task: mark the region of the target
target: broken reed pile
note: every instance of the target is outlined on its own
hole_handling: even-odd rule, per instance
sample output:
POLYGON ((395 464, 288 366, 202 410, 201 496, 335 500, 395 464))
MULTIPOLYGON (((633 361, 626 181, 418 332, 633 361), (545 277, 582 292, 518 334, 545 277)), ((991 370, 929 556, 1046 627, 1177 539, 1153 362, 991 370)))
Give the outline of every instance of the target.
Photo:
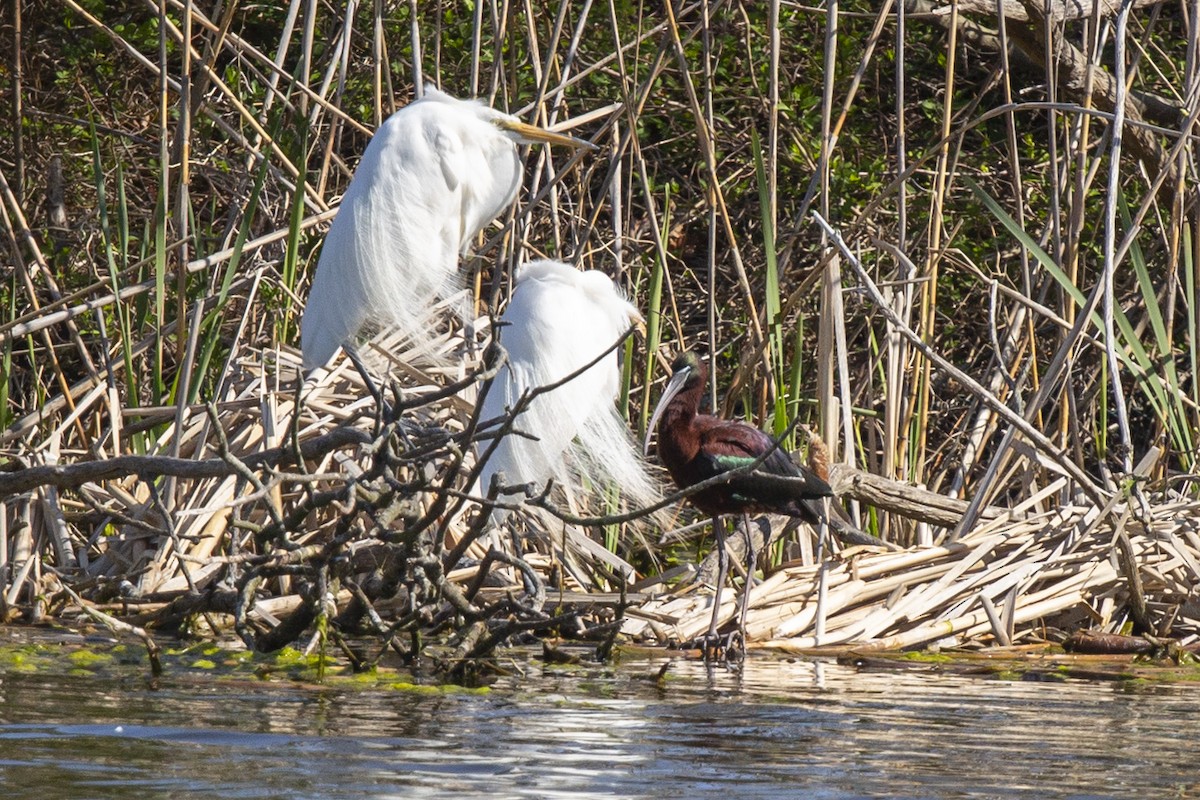
MULTIPOLYGON (((374 341, 368 362, 397 376, 386 394, 393 418, 386 419, 346 358, 308 380, 296 405, 300 358, 294 350, 276 351, 263 360, 246 352, 235 364, 229 401, 184 409, 153 447, 174 457, 125 453, 130 415, 98 391, 78 403, 77 412, 105 414, 111 425, 97 437, 108 451, 103 458, 58 451, 59 427, 38 447, 9 445, 10 456, 25 466, 0 474, 0 619, 33 621, 89 615, 115 626, 219 636, 233 630, 249 648, 271 650, 313 637, 313 632, 376 634, 407 657, 426 636, 456 632, 452 663, 487 653, 520 633, 609 641, 616 628, 610 609, 546 610, 547 584, 582 595, 633 579, 634 568, 572 524, 540 522, 528 553, 519 557, 508 536, 496 533, 504 516, 552 518, 559 493, 548 491, 526 510, 501 497, 492 516, 464 494, 477 478, 476 457, 505 425, 476 428, 474 392, 492 372, 476 359, 464 359, 462 337, 446 333, 419 357, 405 360, 385 355, 401 351, 396 341, 374 341)), ((581 497, 560 500, 588 507, 581 497)), ((486 319, 475 328, 486 335, 486 319)))
MULTIPOLYGON (((1071 632, 1087 628, 1116 634, 1131 624, 1155 637, 1176 636, 1185 645, 1200 640, 1200 603, 1195 590, 1200 573, 1200 503, 1190 499, 1141 507, 1133 501, 1102 509, 1091 506, 1067 506, 1019 518, 998 516, 950 543, 883 553, 877 548, 854 547, 814 564, 785 566, 751 589, 746 640, 762 647, 793 652, 818 652, 827 649, 903 649, 930 645, 1001 644, 1062 639, 1071 632)), ((706 630, 711 616, 711 595, 688 594, 649 602, 630 614, 623 631, 632 637, 662 642, 691 640, 706 630)), ((736 598, 724 595, 721 618, 732 621, 736 613, 736 598)))
MULTIPOLYGON (((433 639, 451 644, 443 663, 451 672, 505 644, 546 636, 590 640, 605 653, 618 634, 655 645, 688 642, 707 628, 712 599, 702 579, 657 596, 636 593, 635 570, 627 560, 599 545, 600 533, 566 523, 553 496, 507 505, 529 535, 522 550, 463 492, 473 482, 474 448, 485 448, 489 437, 474 428, 472 390, 488 373, 478 362, 425 372, 393 358, 395 422, 381 421, 375 404, 345 359, 306 386, 297 416, 294 387, 300 364, 296 352, 282 349, 265 360, 244 356, 235 367, 237 389, 221 407, 192 407, 163 432, 161 446, 177 441, 176 457, 124 455, 120 431, 131 422, 117 405, 108 407, 114 453, 103 461, 55 451, 56 434, 23 455, 26 469, 1 474, 0 599, 5 620, 96 617, 113 626, 221 637, 232 630, 251 648, 268 650, 299 642, 315 647, 324 635, 368 634, 407 657, 433 639)), ((750 593, 749 643, 793 652, 848 645, 898 649, 940 642, 1009 644, 1085 627, 1116 633, 1132 621, 1145 631, 1190 643, 1200 638, 1200 606, 1194 591, 1200 572, 1200 501, 1158 495, 1145 504, 1118 497, 1106 506, 1043 507, 1065 484, 1060 479, 1013 510, 983 509, 979 525, 955 540, 894 552, 858 547, 831 553, 827 547, 770 574, 750 593)), ((833 477, 845 496, 935 525, 949 526, 967 505, 841 467, 833 477)), ((433 360, 462 347, 461 340, 445 336, 433 360)), ((732 621, 735 595, 726 591, 722 616, 732 621)), ((79 405, 103 405, 108 399, 99 392, 79 405)))

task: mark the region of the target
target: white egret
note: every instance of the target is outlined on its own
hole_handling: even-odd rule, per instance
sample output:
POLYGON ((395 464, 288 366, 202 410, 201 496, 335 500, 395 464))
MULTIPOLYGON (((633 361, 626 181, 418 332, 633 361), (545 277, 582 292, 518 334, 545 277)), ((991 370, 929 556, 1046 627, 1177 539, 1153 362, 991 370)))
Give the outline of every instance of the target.
POLYGON ((475 235, 514 201, 523 174, 518 144, 544 142, 591 148, 590 143, 532 126, 474 100, 459 100, 428 86, 422 97, 399 110, 383 123, 368 144, 325 240, 302 320, 303 364, 306 370, 325 365, 343 345, 351 344, 364 326, 393 327, 410 339, 419 340, 422 330, 429 330, 429 314, 436 301, 450 296, 462 286, 456 265, 475 235))
MULTIPOLYGON (((492 420, 504 414, 525 391, 559 382, 597 358, 643 317, 602 271, 580 271, 565 263, 545 260, 528 263, 517 273, 512 297, 500 320, 498 336, 509 357, 483 401, 480 420, 492 420)), ((495 473, 503 473, 505 484, 543 483, 552 476, 562 483, 578 473, 613 482, 625 498, 639 505, 650 504, 660 493, 614 404, 620 388, 620 366, 615 349, 579 376, 535 398, 514 422, 517 433, 504 436, 482 469, 479 485, 486 492, 495 473)))

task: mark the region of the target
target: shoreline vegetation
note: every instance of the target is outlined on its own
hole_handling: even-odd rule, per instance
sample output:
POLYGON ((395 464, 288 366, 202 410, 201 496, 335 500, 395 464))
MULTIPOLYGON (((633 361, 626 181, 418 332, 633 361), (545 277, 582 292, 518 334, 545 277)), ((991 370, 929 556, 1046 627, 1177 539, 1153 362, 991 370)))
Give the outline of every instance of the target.
MULTIPOLYGON (((1080 645, 1187 661, 1200 641, 1200 496, 1197 492, 1200 207, 1196 176, 1200 83, 1196 2, 1073 5, 994 3, 861 4, 613 3, 286 5, 18 1, 2 21, 0 191, 7 234, 0 266, 0 623, 101 624, 147 643, 165 634, 340 654, 364 669, 388 651, 412 662, 433 646, 440 675, 460 682, 482 674, 498 648, 541 641, 582 643, 601 659, 623 646, 679 647, 705 631, 711 614, 711 532, 678 497, 651 516, 623 506, 619 487, 595 486, 575 497, 552 485, 483 500, 466 495, 491 434, 473 414, 475 394, 494 371, 486 348, 491 317, 508 296, 514 264, 555 257, 611 274, 647 319, 646 332, 625 340, 621 407, 639 439, 666 375, 662 358, 689 347, 714 354, 711 408, 782 436, 797 456, 829 460, 830 483, 852 520, 887 546, 854 548, 764 517, 730 536, 735 564, 751 539, 766 552, 750 595, 746 646, 794 654, 1080 645), (516 209, 486 229, 461 265, 469 289, 449 303, 476 311, 473 327, 434 311, 438 334, 418 352, 382 331, 361 349, 395 412, 385 417, 344 356, 301 384, 297 326, 324 234, 371 131, 425 80, 596 143, 596 154, 565 156, 533 147, 516 209), (364 636, 379 642, 370 659, 347 643, 364 636)), ((738 592, 725 592, 721 618, 732 628, 738 592)))

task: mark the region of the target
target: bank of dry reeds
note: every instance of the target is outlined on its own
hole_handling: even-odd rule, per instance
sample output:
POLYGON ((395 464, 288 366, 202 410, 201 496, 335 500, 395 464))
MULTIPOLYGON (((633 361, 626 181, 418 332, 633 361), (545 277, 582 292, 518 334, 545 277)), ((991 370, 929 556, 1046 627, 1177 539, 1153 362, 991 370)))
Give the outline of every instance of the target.
MULTIPOLYGON (((933 645, 952 647, 974 642, 1001 645, 1062 640, 1078 629, 1117 634, 1135 627, 1155 637, 1175 636, 1192 643, 1200 632, 1200 607, 1193 588, 1200 555, 1196 501, 1183 499, 1152 505, 1121 501, 1100 509, 1090 505, 1068 505, 1027 515, 1022 509, 980 525, 955 541, 896 553, 861 547, 806 565, 784 566, 750 591, 746 638, 761 647, 794 652, 912 648, 933 645)), ((646 602, 625 625, 626 634, 664 643, 692 641, 707 630, 712 614, 711 595, 689 594, 646 602)), ((724 594, 721 619, 731 622, 737 613, 737 598, 724 594)))
POLYGON ((1000 4, 919 0, 875 5, 699 2, 650 7, 558 2, 454 6, 295 3, 278 9, 186 1, 112 3, 15 2, 4 21, 6 121, 0 159, 4 231, 0 608, 10 620, 77 610, 81 602, 141 625, 232 626, 255 646, 272 646, 333 625, 403 635, 455 630, 464 657, 531 632, 609 640, 623 609, 625 632, 663 642, 690 636, 708 611, 696 585, 656 599, 697 557, 696 540, 612 522, 609 490, 570 499, 551 493, 520 519, 531 538, 519 552, 463 499, 478 444, 470 401, 486 367, 448 320, 439 358, 389 342, 375 358, 399 386, 388 420, 343 364, 297 398, 296 329, 321 239, 371 130, 424 80, 592 139, 602 151, 571 163, 534 150, 517 210, 488 230, 466 262, 481 319, 506 297, 512 264, 537 256, 559 257, 615 274, 648 318, 647 336, 628 351, 627 408, 639 434, 663 371, 653 354, 694 346, 714 352, 713 406, 782 433, 798 415, 822 434, 835 460, 864 473, 842 487, 851 515, 904 553, 843 553, 805 537, 802 563, 773 571, 751 594, 751 637, 781 647, 858 643, 917 645, 946 638, 1001 642, 1084 625, 1196 638, 1195 431, 1199 429, 1196 124, 1200 109, 1196 2, 1000 4), (607 527, 567 521, 609 515, 607 527))

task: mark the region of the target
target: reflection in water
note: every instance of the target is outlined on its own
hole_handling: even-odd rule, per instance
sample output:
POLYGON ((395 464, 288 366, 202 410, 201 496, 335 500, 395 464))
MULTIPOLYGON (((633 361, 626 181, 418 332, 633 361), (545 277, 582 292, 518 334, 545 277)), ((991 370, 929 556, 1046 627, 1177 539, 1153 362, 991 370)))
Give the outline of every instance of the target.
POLYGON ((1199 797, 1193 748, 1181 729, 1200 714, 1200 700, 1185 686, 1133 692, 1107 684, 1011 682, 913 673, 869 673, 833 664, 751 658, 742 675, 708 671, 696 662, 676 662, 661 689, 651 680, 659 664, 628 665, 615 672, 559 672, 498 686, 489 696, 314 690, 260 683, 187 685, 152 690, 137 682, 105 685, 96 679, 0 674, 0 790, 5 798, 422 798, 426 797, 749 798, 1022 798, 1199 797))

